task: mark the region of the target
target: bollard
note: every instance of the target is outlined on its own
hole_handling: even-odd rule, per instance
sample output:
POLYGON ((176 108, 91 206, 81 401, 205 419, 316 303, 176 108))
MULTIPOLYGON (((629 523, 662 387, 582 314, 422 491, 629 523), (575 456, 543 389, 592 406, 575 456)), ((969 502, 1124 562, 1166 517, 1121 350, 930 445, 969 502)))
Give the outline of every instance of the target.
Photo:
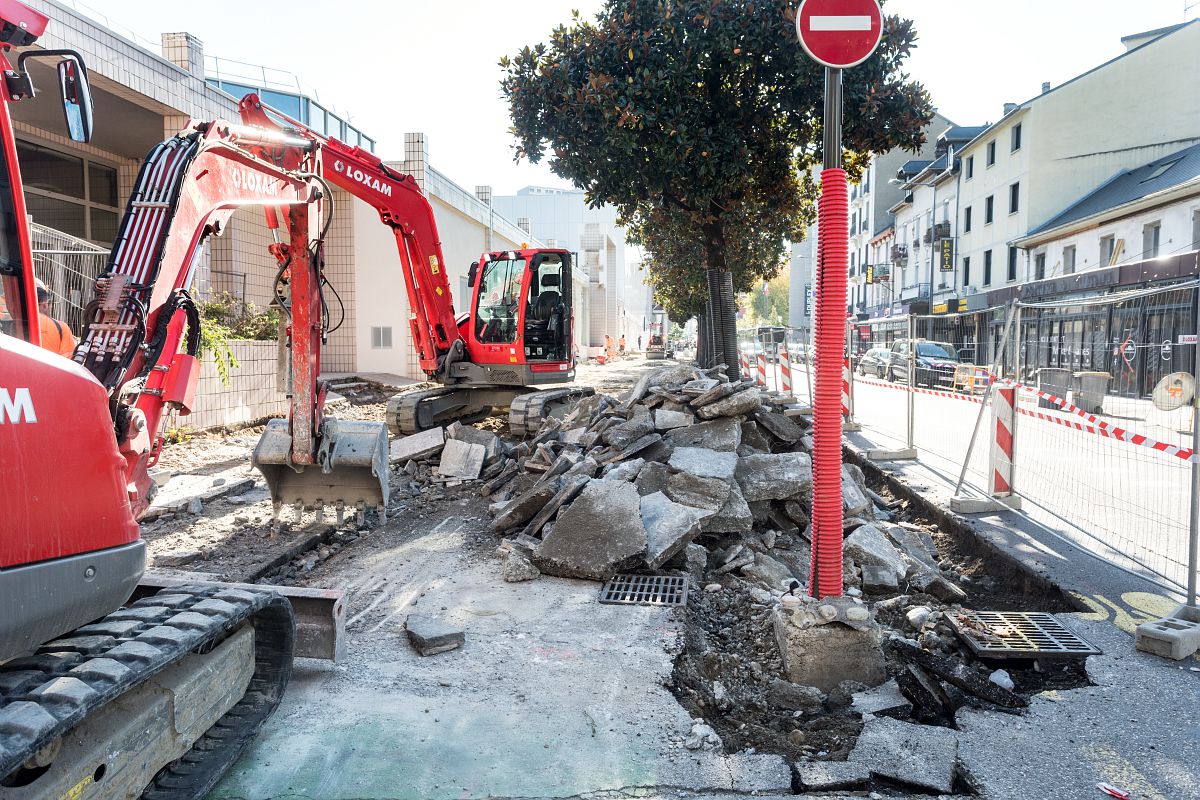
POLYGON ((1013 498, 1019 503, 1019 498, 1014 498, 1013 485, 1013 460, 1017 385, 1011 381, 997 386, 993 395, 992 406, 994 422, 994 432, 991 449, 989 492, 996 499, 1013 498))

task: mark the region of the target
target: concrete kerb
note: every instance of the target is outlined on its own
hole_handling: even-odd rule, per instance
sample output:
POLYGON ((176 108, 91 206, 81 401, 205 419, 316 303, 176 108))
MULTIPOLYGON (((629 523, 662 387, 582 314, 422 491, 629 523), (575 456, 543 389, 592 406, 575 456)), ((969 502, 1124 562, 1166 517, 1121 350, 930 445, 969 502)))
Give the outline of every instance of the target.
POLYGON ((902 448, 890 450, 880 448, 868 449, 864 454, 867 459, 873 462, 886 462, 908 460, 914 460, 919 457, 915 448, 902 448))
POLYGON ((951 511, 961 514, 983 514, 1010 511, 1020 511, 1022 507, 1022 498, 1017 495, 1010 495, 1005 497, 987 497, 955 496, 950 499, 949 506, 951 511))

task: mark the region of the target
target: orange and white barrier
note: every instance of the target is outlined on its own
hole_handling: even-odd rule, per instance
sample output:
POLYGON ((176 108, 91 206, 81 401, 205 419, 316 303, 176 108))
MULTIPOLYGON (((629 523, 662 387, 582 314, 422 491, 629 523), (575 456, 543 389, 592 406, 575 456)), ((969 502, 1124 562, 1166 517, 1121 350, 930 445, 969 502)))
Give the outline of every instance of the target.
POLYGON ((765 350, 760 350, 757 355, 757 373, 756 382, 759 387, 765 388, 767 384, 766 379, 767 372, 766 365, 766 357, 765 350))
POLYGON ((1013 456, 1016 409, 1017 384, 1010 382, 996 384, 993 394, 992 405, 994 424, 994 433, 992 441, 989 489, 992 496, 999 498, 1013 496, 1013 456))
POLYGON ((750 380, 751 376, 750 371, 749 360, 744 350, 739 349, 739 360, 742 380, 750 380))
POLYGON ((780 362, 780 370, 782 390, 786 395, 792 393, 792 381, 790 360, 790 356, 785 343, 780 352, 779 358, 780 362))
POLYGON ((850 422, 852 417, 852 412, 853 408, 852 403, 850 367, 850 360, 848 356, 843 358, 842 375, 841 408, 842 417, 844 422, 850 422))

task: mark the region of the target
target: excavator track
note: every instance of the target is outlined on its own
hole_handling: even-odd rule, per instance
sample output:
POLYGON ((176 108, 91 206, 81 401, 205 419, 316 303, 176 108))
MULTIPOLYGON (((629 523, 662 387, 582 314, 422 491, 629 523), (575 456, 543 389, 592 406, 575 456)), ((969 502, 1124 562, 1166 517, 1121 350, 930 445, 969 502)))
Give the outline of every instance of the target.
POLYGON ((387 404, 386 419, 389 430, 393 436, 411 435, 441 424, 428 409, 422 409, 422 405, 436 398, 448 396, 457 391, 454 387, 441 387, 437 388, 404 393, 393 397, 387 404))
MULTIPOLYGON (((87 771, 85 776, 58 797, 127 797, 111 785, 126 767, 157 770, 140 794, 144 800, 181 800, 203 797, 232 765, 278 705, 291 675, 296 628, 289 602, 275 591, 238 589, 211 584, 170 587, 40 647, 35 654, 0 664, 0 798, 44 797, 51 787, 39 788, 39 781, 51 782, 54 769, 87 771), (155 683, 219 649, 241 645, 250 664, 242 664, 246 689, 211 726, 170 753, 166 764, 133 764, 149 757, 146 753, 113 748, 96 764, 55 763, 54 753, 69 753, 72 731, 97 717, 120 712, 123 696, 156 689, 155 683)), ((175 714, 189 717, 193 709, 175 709, 175 714)), ((216 672, 212 666, 202 666, 201 675, 216 672)))
POLYGON ((510 405, 509 420, 510 433, 515 436, 523 437, 535 434, 548 416, 552 416, 556 409, 595 394, 594 387, 572 387, 560 389, 551 389, 527 393, 515 397, 510 405))

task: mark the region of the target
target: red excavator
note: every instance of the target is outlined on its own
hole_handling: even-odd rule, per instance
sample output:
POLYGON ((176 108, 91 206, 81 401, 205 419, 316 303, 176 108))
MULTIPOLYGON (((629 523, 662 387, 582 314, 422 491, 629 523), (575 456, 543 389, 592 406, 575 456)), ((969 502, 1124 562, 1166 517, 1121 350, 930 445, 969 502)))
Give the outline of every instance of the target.
POLYGON ((544 419, 594 391, 587 387, 561 387, 575 378, 575 362, 572 335, 572 260, 570 251, 554 248, 531 248, 484 253, 468 272, 469 313, 456 314, 432 207, 413 176, 394 171, 372 153, 322 135, 262 103, 258 96, 250 93, 239 104, 243 122, 276 136, 255 149, 256 156, 291 169, 301 153, 285 143, 300 137, 323 151, 323 178, 373 206, 395 236, 409 304, 411 333, 423 371, 439 388, 396 395, 387 407, 388 426, 395 435, 415 433, 456 419, 470 421, 489 415, 493 408, 508 408, 511 433, 521 436, 537 431, 544 419), (530 387, 560 386, 531 392, 530 387))
POLYGON ((149 471, 161 448, 160 428, 167 410, 186 414, 194 396, 200 344, 200 318, 188 290, 203 243, 241 206, 266 206, 288 229, 275 246, 291 342, 292 408, 273 459, 286 475, 271 487, 280 499, 318 498, 357 507, 387 504, 386 433, 382 423, 353 424, 324 418, 319 373, 319 345, 326 330, 322 249, 321 214, 329 220, 329 192, 321 180, 320 152, 308 139, 280 140, 277 134, 219 121, 197 122, 151 151, 139 174, 106 269, 98 280, 74 361, 40 348, 32 252, 8 103, 34 95, 25 64, 29 58, 55 58, 70 137, 87 142, 91 132, 91 103, 84 60, 74 51, 24 51, 14 66, 6 57, 13 47, 30 46, 46 29, 47 17, 13 0, 0 0, 0 61, 6 86, 0 102, 0 320, 0 464, 0 669, 0 798, 198 798, 208 793, 277 706, 290 676, 293 654, 336 657, 337 598, 311 589, 293 592, 318 608, 298 630, 303 607, 271 588, 210 583, 175 586, 129 603, 143 577, 145 550, 136 521, 153 498, 149 471), (288 169, 261 161, 249 151, 269 139, 305 156, 288 169))

